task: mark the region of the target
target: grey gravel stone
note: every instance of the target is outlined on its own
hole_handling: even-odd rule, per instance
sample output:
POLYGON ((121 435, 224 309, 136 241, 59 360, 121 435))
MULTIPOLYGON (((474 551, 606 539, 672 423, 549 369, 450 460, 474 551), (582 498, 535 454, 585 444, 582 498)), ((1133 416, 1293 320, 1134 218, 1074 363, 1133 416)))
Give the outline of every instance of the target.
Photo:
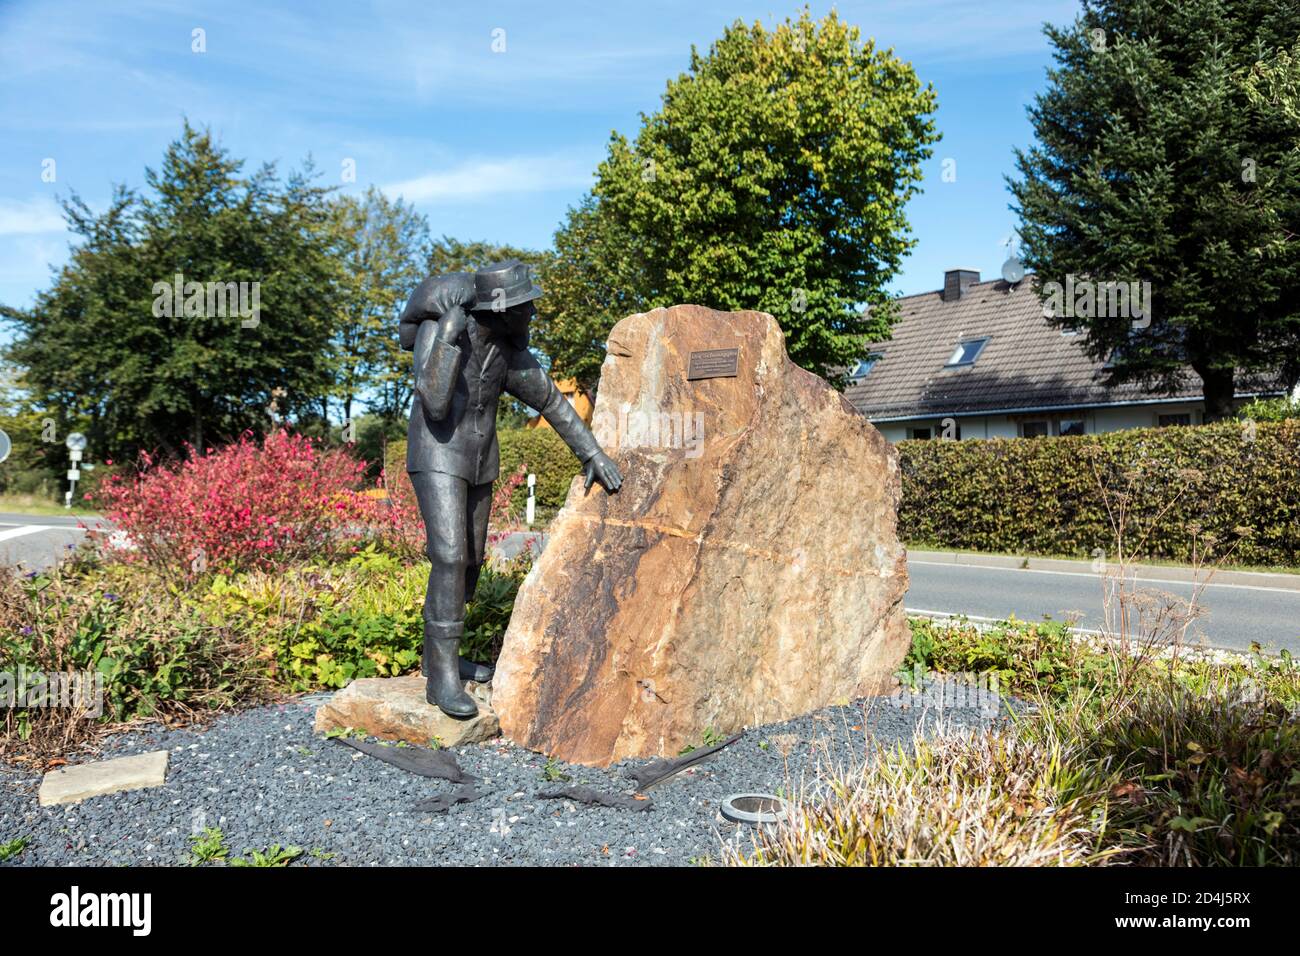
MULTIPOLYGON (((873 748, 909 742, 919 720, 932 724, 937 712, 930 706, 903 707, 872 698, 744 732, 742 740, 654 788, 652 809, 643 813, 536 797, 555 784, 545 778, 546 758, 500 739, 454 748, 455 756, 486 796, 435 814, 414 810, 419 801, 455 791, 457 784, 412 775, 313 735, 313 713, 322 694, 220 717, 203 729, 137 731, 108 739, 103 758, 165 750, 170 754, 166 783, 158 788, 112 794, 78 804, 40 807, 36 799, 41 777, 0 763, 0 843, 25 836, 30 845, 7 865, 168 865, 188 862, 189 836, 219 826, 233 855, 275 844, 300 846, 307 852, 294 865, 685 865, 698 858, 718 857, 722 840, 745 840, 747 829, 722 819, 719 804, 729 794, 758 791, 790 794, 812 775, 819 760, 842 765, 860 762, 873 748)), ((560 765, 572 784, 630 795, 635 785, 625 772, 648 761, 628 761, 603 769, 560 765)), ((989 712, 960 707, 943 711, 945 723, 959 727, 988 726, 989 712)))

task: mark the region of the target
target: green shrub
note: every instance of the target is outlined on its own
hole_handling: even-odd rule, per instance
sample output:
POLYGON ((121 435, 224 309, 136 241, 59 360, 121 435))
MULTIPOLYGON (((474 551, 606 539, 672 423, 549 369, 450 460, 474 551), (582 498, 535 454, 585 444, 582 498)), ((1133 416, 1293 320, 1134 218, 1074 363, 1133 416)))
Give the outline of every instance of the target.
POLYGON ((190 602, 145 570, 88 568, 71 561, 49 572, 28 576, 0 567, 0 672, 46 674, 76 673, 102 676, 104 697, 101 714, 91 707, 17 707, 4 709, 0 733, 0 753, 19 748, 36 753, 61 751, 96 732, 95 726, 144 718, 175 718, 265 698, 271 684, 252 647, 234 630, 206 620, 190 602))
MULTIPOLYGON (((582 470, 580 463, 555 431, 548 428, 502 430, 499 434, 502 474, 508 474, 524 465, 526 472, 537 474, 536 497, 539 507, 558 510, 564 505, 572 479, 582 470)), ((527 493, 526 485, 517 491, 515 505, 521 508, 527 493)))
POLYGON ((1012 694, 1042 692, 1054 697, 1064 696, 1080 686, 1106 687, 1113 676, 1105 657, 1089 650, 1074 638, 1066 622, 1025 622, 1012 619, 984 628, 914 618, 909 621, 912 632, 912 644, 900 670, 899 679, 908 686, 919 686, 929 672, 972 673, 995 676, 999 689, 1012 694))
POLYGON ((902 676, 911 683, 927 671, 996 673, 1003 691, 1036 705, 1016 720, 1015 734, 1038 748, 1057 749, 1065 741, 1068 767, 1058 777, 1057 805, 1084 804, 1093 808, 1098 845, 1121 854, 1120 860, 1155 865, 1296 865, 1300 856, 1300 671, 1290 654, 1241 656, 1223 660, 1194 656, 1165 656, 1077 639, 1060 624, 1007 621, 982 629, 967 623, 912 620, 913 642, 902 676))
POLYGON ((793 796, 789 818, 755 833, 751 848, 724 844, 722 858, 729 865, 1109 865, 1209 866, 1296 865, 1300 860, 1300 672, 1290 655, 1213 658, 1165 654, 1072 636, 1061 624, 1010 620, 985 629, 964 622, 915 621, 904 680, 915 682, 926 670, 995 673, 1004 689, 1020 700, 1010 718, 981 732, 954 732, 940 720, 933 735, 919 725, 910 747, 875 748, 869 734, 864 749, 871 757, 849 769, 838 759, 820 762, 793 796))
POLYGON ((1269 696, 1230 672, 1218 673, 1210 688, 1188 687, 1184 681, 1148 682, 1118 713, 1095 707, 1044 712, 1044 720, 1061 722, 1054 735, 1067 735, 1082 745, 1081 759, 1099 772, 1112 795, 1105 838, 1115 846, 1131 849, 1136 862, 1152 865, 1293 866, 1300 863, 1300 726, 1293 707, 1269 696))
MULTIPOLYGON (((345 563, 315 567, 292 567, 278 573, 248 572, 228 579, 218 575, 198 598, 209 621, 232 629, 262 648, 277 682, 294 691, 342 687, 355 678, 402 675, 419 668, 423 637, 422 607, 428 564, 408 565, 369 546, 345 563)), ((473 660, 492 664, 496 659, 526 565, 518 562, 501 569, 485 564, 466 612, 466 628, 460 651, 473 660)))
POLYGON ((1256 399, 1238 409, 1237 418, 1243 421, 1248 420, 1258 422, 1274 422, 1292 419, 1300 419, 1300 401, 1294 401, 1288 398, 1279 397, 1271 399, 1256 399))
MULTIPOLYGON (((343 562, 205 576, 189 582, 167 582, 146 567, 107 565, 77 558, 46 574, 27 577, 0 567, 0 672, 41 674, 85 671, 102 674, 105 698, 102 715, 64 707, 0 708, 0 754, 30 757, 61 753, 116 723, 138 719, 193 720, 214 709, 258 703, 280 692, 342 687, 353 678, 405 674, 419 669, 423 632, 422 609, 428 564, 409 564, 370 545, 343 562)), ((523 558, 504 567, 485 566, 467 610, 461 653, 479 662, 495 662, 528 562, 523 558)))
POLYGON ((483 663, 494 663, 500 654, 504 636, 510 620, 518 590, 532 562, 525 551, 519 558, 500 568, 489 563, 484 566, 473 597, 466 607, 465 631, 460 652, 469 659, 483 663))
POLYGON ((1199 427, 1132 430, 1084 436, 950 441, 903 441, 898 446, 903 488, 898 527, 904 540, 925 545, 996 552, 1091 555, 1098 549, 1110 553, 1117 529, 1112 523, 1117 501, 1123 500, 1129 549, 1145 538, 1133 557, 1192 561, 1194 548, 1213 559, 1231 549, 1233 563, 1293 566, 1300 564, 1300 431, 1300 420, 1252 423, 1228 422, 1199 427))

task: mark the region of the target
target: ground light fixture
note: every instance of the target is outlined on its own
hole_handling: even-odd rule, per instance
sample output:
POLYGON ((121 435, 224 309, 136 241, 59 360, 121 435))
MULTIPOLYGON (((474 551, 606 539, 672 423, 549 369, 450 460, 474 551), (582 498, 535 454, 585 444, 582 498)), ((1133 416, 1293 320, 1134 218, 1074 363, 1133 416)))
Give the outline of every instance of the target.
POLYGON ((724 818, 733 822, 752 825, 773 825, 785 819, 790 814, 785 800, 775 795, 762 793, 743 793, 728 796, 721 802, 721 812, 724 818))

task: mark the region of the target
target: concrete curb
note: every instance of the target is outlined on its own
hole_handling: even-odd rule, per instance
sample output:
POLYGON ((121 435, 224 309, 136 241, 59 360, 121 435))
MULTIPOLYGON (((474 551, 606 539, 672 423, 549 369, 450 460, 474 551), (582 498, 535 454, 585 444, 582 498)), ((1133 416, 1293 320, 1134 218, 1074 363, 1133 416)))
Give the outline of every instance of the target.
MULTIPOLYGON (((989 567, 1033 571, 1093 575, 1097 574, 1090 561, 1023 556, 907 549, 909 561, 975 567, 989 567)), ((1287 590, 1300 592, 1300 574, 1294 574, 1203 569, 1198 576, 1202 583, 1287 590)), ((1145 581, 1192 582, 1198 580, 1197 574, 1187 567, 1140 565, 1131 565, 1135 579, 1145 581)))

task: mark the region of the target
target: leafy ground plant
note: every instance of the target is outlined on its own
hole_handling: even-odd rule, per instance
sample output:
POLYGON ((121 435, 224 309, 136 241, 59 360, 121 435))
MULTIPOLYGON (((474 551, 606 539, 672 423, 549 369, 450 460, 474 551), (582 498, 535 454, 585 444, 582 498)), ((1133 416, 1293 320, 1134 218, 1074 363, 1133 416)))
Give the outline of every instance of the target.
POLYGON ((226 844, 224 835, 220 828, 214 827, 205 827, 202 833, 189 836, 190 848, 190 865, 197 866, 207 863, 227 860, 230 851, 226 844))
POLYGON ((242 857, 231 860, 231 867, 285 867, 303 855, 303 849, 296 846, 283 847, 278 844, 274 844, 262 850, 246 849, 242 857))
POLYGON ((542 775, 544 781, 551 782, 567 782, 572 779, 570 775, 564 772, 563 765, 559 763, 553 758, 548 758, 546 763, 543 768, 542 775))
POLYGON ((30 842, 25 838, 18 838, 0 844, 0 864, 15 858, 23 852, 30 842))

